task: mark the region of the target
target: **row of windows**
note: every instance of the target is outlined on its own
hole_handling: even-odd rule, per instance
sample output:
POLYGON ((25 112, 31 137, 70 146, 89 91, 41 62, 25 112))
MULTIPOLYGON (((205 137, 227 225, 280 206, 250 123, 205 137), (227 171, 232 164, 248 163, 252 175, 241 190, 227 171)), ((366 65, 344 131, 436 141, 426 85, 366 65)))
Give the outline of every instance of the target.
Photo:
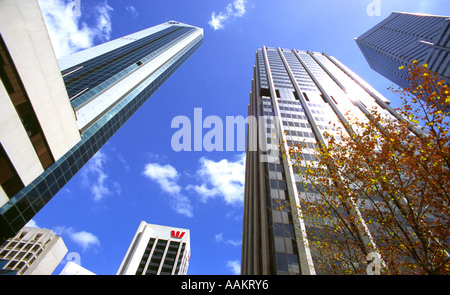
POLYGON ((189 28, 184 28, 177 26, 172 26, 151 35, 115 49, 85 62, 77 65, 62 72, 66 86, 69 96, 72 97, 87 87, 92 88, 123 70, 159 48, 168 42, 184 33, 189 28), (82 65, 81 69, 74 71, 74 67, 78 68, 82 65))
POLYGON ((285 129, 285 131, 284 131, 286 135, 291 136, 305 137, 310 138, 315 138, 314 134, 311 132, 300 131, 285 129))
POLYGON ((143 256, 139 265, 136 275, 142 275, 144 271, 146 264, 148 263, 147 271, 146 269, 145 274, 148 275, 153 275, 158 274, 158 270, 161 266, 161 270, 160 274, 171 274, 174 267, 176 261, 176 257, 178 250, 180 246, 180 242, 172 241, 167 245, 168 240, 158 240, 155 245, 155 238, 151 238, 148 243, 143 256), (148 261, 150 254, 152 255, 150 261, 148 261), (165 257, 164 253, 167 250, 165 257), (164 261, 162 261, 163 256, 164 256, 164 261))
POLYGON ((304 128, 308 128, 310 131, 311 125, 308 123, 306 123, 294 121, 287 121, 283 120, 282 123, 284 126, 299 127, 304 128))
MULTIPOLYGON (((279 274, 300 274, 298 252, 296 243, 292 216, 287 191, 286 182, 283 180, 270 179, 270 194, 272 203, 271 207, 272 217, 272 230, 274 242, 274 249, 276 254, 274 258, 277 272, 279 274)), ((267 166, 269 171, 277 171, 277 173, 283 173, 284 169, 282 164, 268 163, 267 166)))
MULTIPOLYGON (((154 33, 156 34, 141 39, 117 49, 122 52, 122 56, 112 57, 102 62, 98 62, 97 59, 105 59, 103 55, 93 60, 89 61, 89 65, 98 64, 95 68, 93 68, 88 72, 78 76, 65 84, 71 99, 76 98, 71 104, 76 108, 83 104, 92 97, 109 87, 139 67, 144 62, 153 58, 169 47, 179 39, 184 37, 190 31, 194 28, 167 28, 173 31, 166 35, 160 36, 162 32, 154 33), (123 47, 132 46, 127 52, 123 47)), ((107 56, 111 55, 116 52, 112 51, 105 54, 107 56)), ((65 78, 71 78, 72 74, 65 78)))
POLYGON ((299 102, 300 101, 295 100, 291 101, 292 100, 288 100, 278 99, 278 101, 279 105, 288 104, 288 105, 290 104, 295 105, 300 108, 302 108, 302 107, 299 102))
POLYGON ((284 118, 289 118, 298 119, 307 120, 307 117, 304 115, 291 114, 287 113, 281 113, 281 117, 284 118))

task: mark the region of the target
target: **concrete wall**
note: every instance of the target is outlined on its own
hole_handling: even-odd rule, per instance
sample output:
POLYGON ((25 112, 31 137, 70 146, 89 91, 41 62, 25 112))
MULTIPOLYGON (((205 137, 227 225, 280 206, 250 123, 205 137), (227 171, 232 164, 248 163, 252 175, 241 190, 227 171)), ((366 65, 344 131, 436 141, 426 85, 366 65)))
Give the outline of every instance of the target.
MULTIPOLYGON (((57 160, 80 140, 80 136, 77 126, 74 112, 70 104, 53 49, 37 0, 1 0, 0 5, 0 32, 20 76, 54 158, 57 160)), ((16 169, 25 186, 27 185, 43 172, 43 169, 20 120, 3 85, 0 83, 0 140, 5 150, 16 169)), ((0 206, 4 204, 6 196, 0 189, 0 206)))

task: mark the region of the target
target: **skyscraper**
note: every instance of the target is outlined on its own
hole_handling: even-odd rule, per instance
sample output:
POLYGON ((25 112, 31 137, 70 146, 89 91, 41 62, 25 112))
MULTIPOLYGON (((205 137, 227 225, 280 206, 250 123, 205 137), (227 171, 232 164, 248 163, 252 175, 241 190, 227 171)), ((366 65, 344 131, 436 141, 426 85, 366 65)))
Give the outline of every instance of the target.
POLYGON ((2 269, 13 271, 20 275, 51 275, 60 262, 68 251, 61 237, 56 235, 50 230, 45 229, 24 227, 14 237, 7 240, 0 248, 0 259, 7 261, 2 269))
MULTIPOLYGON (((287 150, 289 146, 306 140, 307 147, 302 154, 304 162, 315 162, 315 149, 320 143, 327 144, 323 135, 325 131, 334 135, 338 140, 333 124, 344 129, 351 116, 360 120, 369 120, 369 112, 374 106, 382 114, 396 118, 401 118, 389 105, 389 101, 335 58, 323 53, 263 47, 257 50, 248 109, 249 117, 264 118, 258 121, 258 132, 249 124, 246 164, 241 269, 241 274, 315 274, 317 259, 309 244, 311 237, 301 211, 302 200, 307 193, 298 175, 298 171, 294 171, 288 155, 284 156, 279 153, 279 143, 287 150)), ((413 132, 422 132, 413 128, 413 132)))
POLYGON ((405 88, 409 86, 406 69, 400 70, 399 67, 409 65, 413 60, 417 60, 420 64, 427 63, 429 69, 435 72, 450 85, 450 18, 445 16, 439 16, 409 13, 393 12, 391 15, 363 34, 355 40, 371 68, 391 81, 401 87, 405 88))
POLYGON ((177 228, 146 223, 142 221, 139 226, 133 239, 118 270, 117 275, 186 275, 190 257, 190 231, 186 229, 177 228))
POLYGON ((140 107, 196 50, 203 43, 203 29, 173 21, 167 22, 77 53, 57 61, 53 52, 50 40, 37 1, 9 0, 0 2, 1 63, 0 72, 2 83, 0 90, 0 173, 1 177, 0 204, 0 243, 15 234, 52 198, 140 107))

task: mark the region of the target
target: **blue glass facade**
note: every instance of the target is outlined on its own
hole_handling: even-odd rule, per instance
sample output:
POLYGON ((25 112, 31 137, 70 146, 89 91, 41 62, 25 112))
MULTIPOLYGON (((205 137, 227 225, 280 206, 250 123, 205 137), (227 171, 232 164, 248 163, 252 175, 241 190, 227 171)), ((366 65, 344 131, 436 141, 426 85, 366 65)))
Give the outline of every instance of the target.
MULTIPOLYGON (((202 33, 169 60, 139 83, 124 96, 109 108, 107 112, 98 118, 83 130, 81 140, 62 157, 55 162, 30 184, 24 188, 7 202, 0 210, 0 238, 2 242, 20 230, 89 160, 140 107, 203 43, 203 34, 202 33)), ((72 68, 67 69, 62 72, 63 75, 72 72, 64 77, 69 97, 82 89, 89 88, 90 90, 70 101, 75 109, 99 93, 99 87, 106 88, 122 77, 138 68, 140 64, 152 59, 169 46, 198 28, 178 26, 170 26, 170 27, 94 58, 72 68), (80 66, 84 67, 75 72, 80 66)))
POLYGON ((173 26, 144 38, 140 39, 87 61, 62 71, 67 91, 73 107, 76 109, 92 97, 123 77, 133 71, 139 68, 142 63, 153 58, 159 53, 169 47, 179 39, 194 29, 193 27, 187 27, 173 26), (82 95, 76 95, 84 91, 82 95))
POLYGON ((356 42, 371 68, 391 81, 404 88, 409 86, 406 70, 399 70, 400 65, 406 66, 416 59, 420 64, 427 63, 429 69, 435 72, 450 85, 450 24, 448 17, 394 12, 387 18, 357 38, 356 42))

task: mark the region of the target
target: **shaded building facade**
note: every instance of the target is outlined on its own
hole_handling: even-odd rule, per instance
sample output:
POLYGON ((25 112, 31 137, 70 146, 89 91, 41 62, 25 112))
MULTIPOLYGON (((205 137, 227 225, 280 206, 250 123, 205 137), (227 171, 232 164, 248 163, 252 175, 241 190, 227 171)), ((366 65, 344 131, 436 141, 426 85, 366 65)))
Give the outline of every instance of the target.
POLYGON ((372 69, 399 86, 405 88, 409 86, 406 69, 399 69, 399 67, 411 64, 413 60, 417 60, 419 64, 428 64, 428 68, 438 74, 440 78, 450 85, 450 17, 398 12, 393 12, 391 15, 363 34, 355 39, 358 46, 372 69))

